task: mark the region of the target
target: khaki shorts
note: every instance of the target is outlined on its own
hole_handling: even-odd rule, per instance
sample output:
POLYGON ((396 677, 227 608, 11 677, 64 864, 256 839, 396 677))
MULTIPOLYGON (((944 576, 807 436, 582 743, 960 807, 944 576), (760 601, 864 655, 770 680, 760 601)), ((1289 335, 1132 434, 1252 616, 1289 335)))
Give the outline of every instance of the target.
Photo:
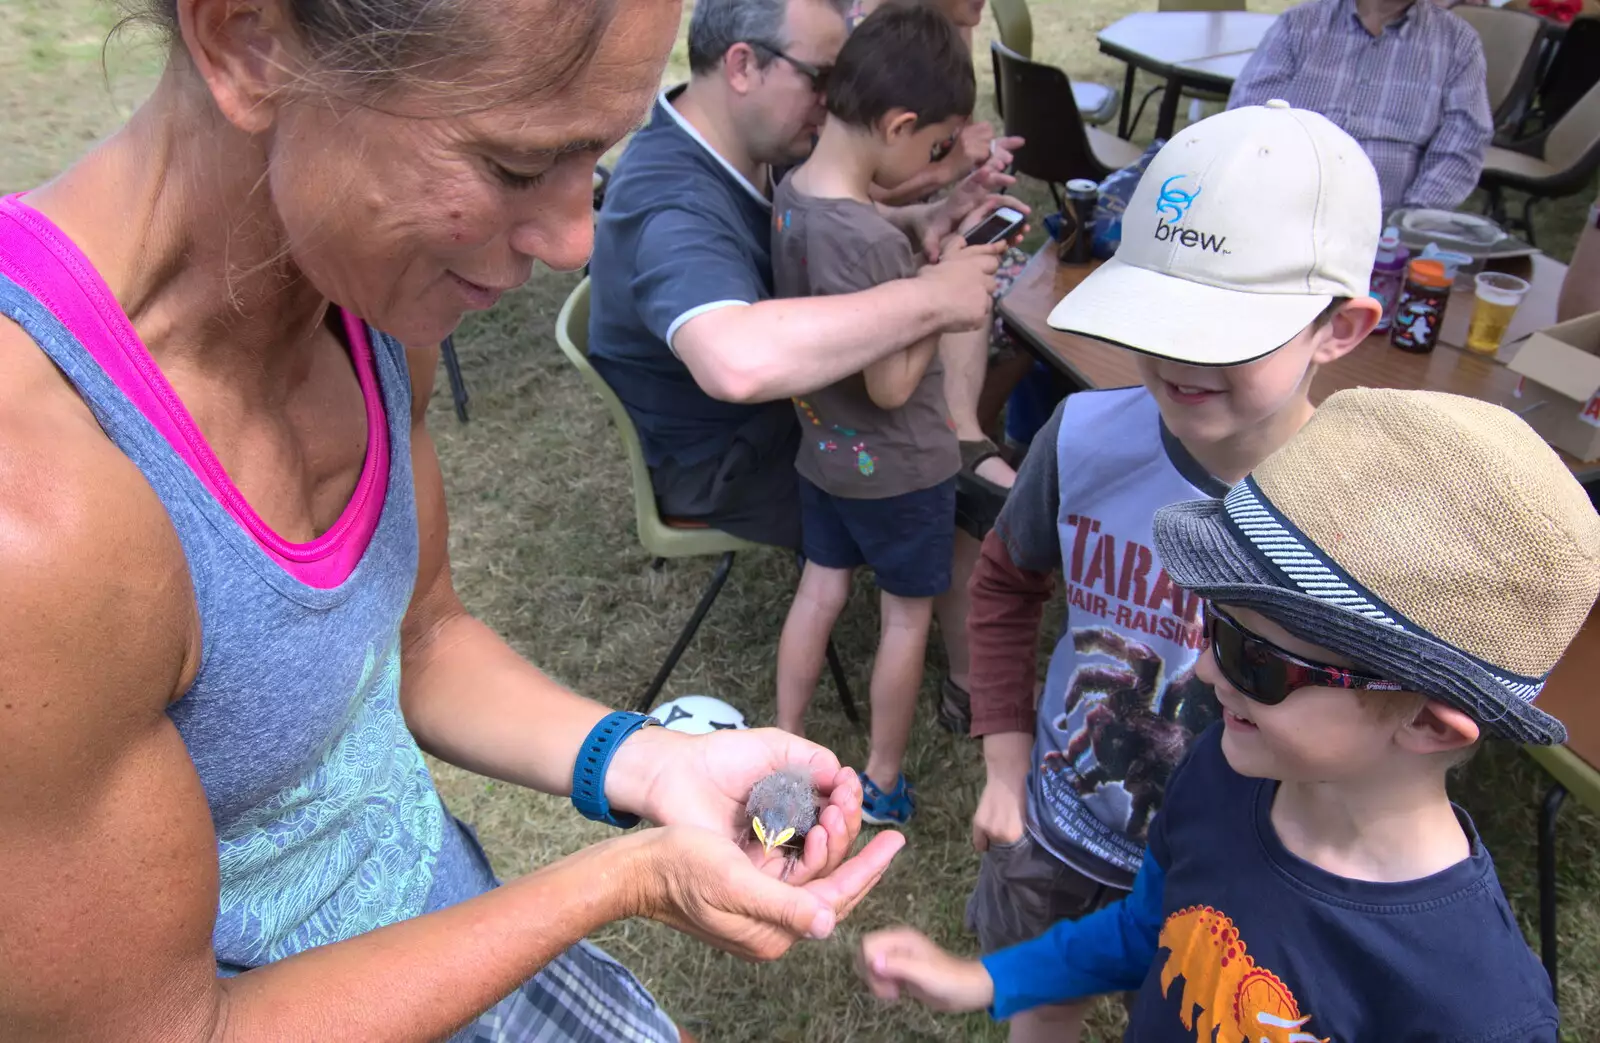
POLYGON ((1076 871, 1039 845, 1028 832, 1013 844, 992 844, 982 857, 979 880, 966 908, 967 928, 977 934, 984 955, 1035 938, 1061 919, 1078 919, 1128 895, 1127 891, 1103 884, 1076 871))

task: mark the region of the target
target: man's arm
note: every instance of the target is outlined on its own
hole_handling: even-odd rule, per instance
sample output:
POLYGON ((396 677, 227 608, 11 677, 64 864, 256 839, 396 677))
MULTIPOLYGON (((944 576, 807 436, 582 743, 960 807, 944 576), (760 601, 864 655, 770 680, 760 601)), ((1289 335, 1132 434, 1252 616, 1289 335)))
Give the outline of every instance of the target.
POLYGON ((1558 303, 1557 320, 1561 321, 1600 311, 1600 226, 1595 216, 1600 210, 1600 199, 1597 199, 1585 222, 1563 283, 1558 303))
POLYGON ((746 306, 723 307, 694 316, 679 327, 670 345, 704 391, 716 398, 739 402, 765 402, 807 393, 864 370, 880 358, 939 333, 980 328, 988 317, 1001 243, 988 247, 951 250, 940 263, 925 266, 915 277, 891 281, 857 293, 822 297, 767 300, 746 306))
POLYGON ((1417 173, 1404 193, 1403 206, 1452 209, 1460 205, 1476 186, 1493 132, 1487 96, 1485 62, 1481 43, 1475 32, 1463 33, 1465 43, 1453 57, 1454 62, 1444 94, 1441 121, 1419 160, 1417 173))
POLYGON ((1230 92, 1227 105, 1229 109, 1262 104, 1271 99, 1286 97, 1300 65, 1291 15, 1286 13, 1279 16, 1266 31, 1260 44, 1252 54, 1230 92))

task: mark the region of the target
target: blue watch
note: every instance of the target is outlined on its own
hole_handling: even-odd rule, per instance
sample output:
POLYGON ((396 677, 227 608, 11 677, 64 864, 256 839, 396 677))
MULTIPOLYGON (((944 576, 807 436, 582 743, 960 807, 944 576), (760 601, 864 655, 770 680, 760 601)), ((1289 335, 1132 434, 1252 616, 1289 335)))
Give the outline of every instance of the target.
POLYGON ((604 792, 605 775, 616 750, 627 737, 645 726, 661 724, 656 718, 633 712, 617 711, 609 714, 596 724, 585 739, 578 753, 573 774, 571 800, 576 809, 586 818, 626 829, 636 825, 640 820, 636 814, 614 814, 604 792))

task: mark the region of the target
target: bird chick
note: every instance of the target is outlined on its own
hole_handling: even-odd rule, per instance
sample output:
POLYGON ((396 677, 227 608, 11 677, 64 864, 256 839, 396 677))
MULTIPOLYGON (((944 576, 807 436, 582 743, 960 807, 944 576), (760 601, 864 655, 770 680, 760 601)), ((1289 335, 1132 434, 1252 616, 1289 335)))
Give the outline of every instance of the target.
POLYGON ((753 786, 747 801, 746 810, 751 819, 751 830, 769 857, 777 848, 784 848, 786 863, 781 878, 786 879, 798 858, 805 836, 818 821, 817 796, 809 768, 799 765, 792 765, 762 778, 753 786))

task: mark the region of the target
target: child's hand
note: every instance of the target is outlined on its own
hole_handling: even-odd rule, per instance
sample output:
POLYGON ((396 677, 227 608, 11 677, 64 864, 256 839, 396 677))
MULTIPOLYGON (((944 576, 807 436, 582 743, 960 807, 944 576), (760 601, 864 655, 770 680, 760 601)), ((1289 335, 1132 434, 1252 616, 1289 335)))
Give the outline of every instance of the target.
POLYGON ((987 735, 983 739, 986 768, 986 783, 973 819, 972 832, 974 848, 980 852, 986 851, 992 843, 1011 844, 1020 840, 1025 832, 1027 781, 1031 768, 1032 736, 1021 732, 1004 732, 987 735))
POLYGON ((984 966, 976 960, 963 960, 944 951, 923 934, 913 929, 903 927, 870 933, 863 938, 858 960, 858 970, 874 996, 881 1000, 896 1001, 904 994, 935 1011, 951 1013, 981 1010, 990 1006, 994 997, 993 982, 984 966))
POLYGON ((959 136, 959 146, 967 161, 969 167, 974 169, 983 165, 991 159, 995 151, 994 143, 996 139, 993 126, 986 120, 967 124, 962 130, 959 136))
POLYGON ((979 852, 987 851, 991 844, 1010 845, 1021 840, 1025 832, 1026 790, 991 782, 984 788, 972 822, 973 847, 979 852))

